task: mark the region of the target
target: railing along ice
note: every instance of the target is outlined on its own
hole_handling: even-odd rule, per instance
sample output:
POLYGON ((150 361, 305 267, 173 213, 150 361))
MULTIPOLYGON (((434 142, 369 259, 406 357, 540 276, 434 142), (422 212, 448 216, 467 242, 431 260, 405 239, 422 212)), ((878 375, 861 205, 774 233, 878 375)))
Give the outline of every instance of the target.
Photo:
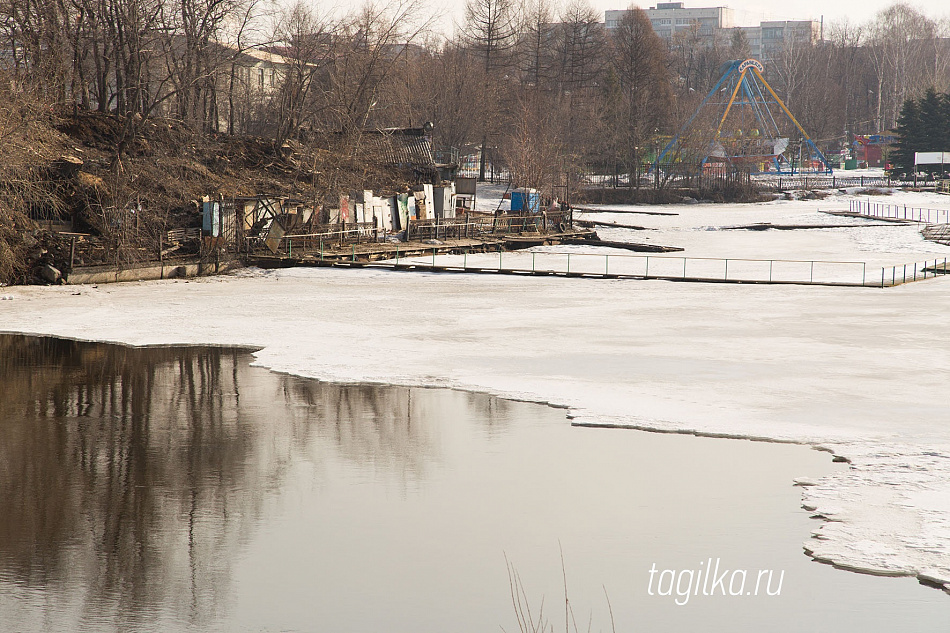
POLYGON ((851 200, 849 204, 850 212, 870 217, 894 220, 903 220, 931 224, 950 223, 950 210, 922 208, 903 205, 897 205, 861 200, 851 200))
POLYGON ((496 270, 500 272, 607 277, 631 277, 647 279, 675 279, 718 282, 737 282, 870 285, 866 262, 847 261, 682 257, 659 255, 599 254, 558 251, 524 251, 489 253, 441 254, 435 248, 430 256, 398 257, 389 263, 477 272, 496 270))
POLYGON ((441 254, 435 248, 430 256, 397 257, 387 264, 434 270, 453 270, 463 272, 501 272, 515 274, 545 274, 594 277, 616 277, 714 282, 887 287, 947 274, 947 258, 881 268, 880 273, 865 262, 849 261, 729 258, 694 257, 655 255, 598 254, 556 251, 524 251, 489 253, 441 254))
POLYGON ((941 275, 950 274, 948 267, 948 258, 944 258, 910 263, 883 268, 879 284, 873 284, 881 287, 894 286, 935 277, 941 275))

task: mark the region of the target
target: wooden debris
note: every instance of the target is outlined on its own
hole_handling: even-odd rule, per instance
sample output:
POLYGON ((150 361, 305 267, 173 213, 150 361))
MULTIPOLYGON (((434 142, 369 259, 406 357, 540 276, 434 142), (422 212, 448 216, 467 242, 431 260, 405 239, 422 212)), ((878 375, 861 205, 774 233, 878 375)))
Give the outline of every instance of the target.
POLYGON ((673 212, 648 211, 613 208, 596 208, 575 206, 572 208, 576 211, 580 211, 586 213, 612 213, 635 214, 643 215, 666 216, 676 216, 680 214, 673 212))
POLYGON ((580 226, 589 227, 600 226, 614 228, 620 228, 632 230, 656 230, 654 229, 636 225, 629 225, 603 221, 581 220, 575 218, 574 223, 580 226))

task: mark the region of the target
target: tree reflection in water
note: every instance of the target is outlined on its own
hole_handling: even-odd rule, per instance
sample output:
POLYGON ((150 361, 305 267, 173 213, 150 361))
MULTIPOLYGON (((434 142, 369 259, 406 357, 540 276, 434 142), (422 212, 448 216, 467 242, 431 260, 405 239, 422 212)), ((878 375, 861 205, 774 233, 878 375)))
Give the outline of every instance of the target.
MULTIPOLYGON (((137 348, 45 338, 0 335, 0 570, 0 620, 19 631, 81 628, 124 630, 162 618, 190 626, 210 625, 227 608, 229 567, 262 519, 266 496, 280 487, 287 468, 298 459, 317 459, 325 449, 403 484, 424 480, 428 463, 439 459, 438 420, 445 412, 426 410, 425 402, 409 389, 329 385, 250 367, 248 351, 222 348, 137 348)), ((504 402, 473 394, 464 398, 490 430, 505 417, 504 402)))

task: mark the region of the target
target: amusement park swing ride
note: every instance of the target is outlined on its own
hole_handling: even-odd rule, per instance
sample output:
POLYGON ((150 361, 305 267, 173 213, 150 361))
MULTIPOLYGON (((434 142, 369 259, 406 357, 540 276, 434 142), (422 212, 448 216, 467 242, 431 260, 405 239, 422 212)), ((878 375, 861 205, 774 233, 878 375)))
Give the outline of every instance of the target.
POLYGON ((830 173, 832 169, 825 157, 763 76, 764 67, 757 59, 728 61, 723 67, 723 74, 687 122, 657 157, 654 167, 676 162, 699 163, 701 171, 739 171, 757 174, 830 173), (788 136, 783 130, 797 130, 801 138, 794 152, 788 136))

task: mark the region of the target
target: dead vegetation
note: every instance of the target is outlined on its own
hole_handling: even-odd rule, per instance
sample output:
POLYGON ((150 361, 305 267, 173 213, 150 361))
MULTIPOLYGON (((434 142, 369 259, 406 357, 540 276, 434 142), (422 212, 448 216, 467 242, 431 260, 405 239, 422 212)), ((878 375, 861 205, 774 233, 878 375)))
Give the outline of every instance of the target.
POLYGON ((41 256, 42 247, 36 248, 41 243, 33 235, 34 226, 30 219, 32 210, 43 207, 58 213, 62 208, 62 201, 55 193, 55 188, 50 181, 49 167, 65 145, 65 138, 51 126, 51 117, 47 108, 43 107, 42 101, 19 85, 0 76, 0 187, 0 284, 20 281, 29 275, 29 269, 34 260, 41 256))
POLYGON ((892 193, 891 189, 869 188, 865 188, 857 191, 855 195, 864 196, 884 196, 891 195, 892 193))
POLYGON ((204 134, 179 121, 153 118, 130 125, 120 117, 108 113, 73 111, 62 113, 10 81, 0 81, 0 238, 0 284, 44 282, 44 266, 63 270, 74 256, 76 264, 125 265, 156 258, 164 236, 172 229, 200 227, 199 202, 203 196, 237 197, 262 195, 291 197, 315 204, 335 203, 340 194, 370 189, 394 189, 404 186, 411 176, 354 153, 350 139, 331 137, 285 142, 278 146, 274 141, 258 137, 204 134), (64 228, 80 233, 78 252, 71 250, 74 235, 61 233, 64 228))

